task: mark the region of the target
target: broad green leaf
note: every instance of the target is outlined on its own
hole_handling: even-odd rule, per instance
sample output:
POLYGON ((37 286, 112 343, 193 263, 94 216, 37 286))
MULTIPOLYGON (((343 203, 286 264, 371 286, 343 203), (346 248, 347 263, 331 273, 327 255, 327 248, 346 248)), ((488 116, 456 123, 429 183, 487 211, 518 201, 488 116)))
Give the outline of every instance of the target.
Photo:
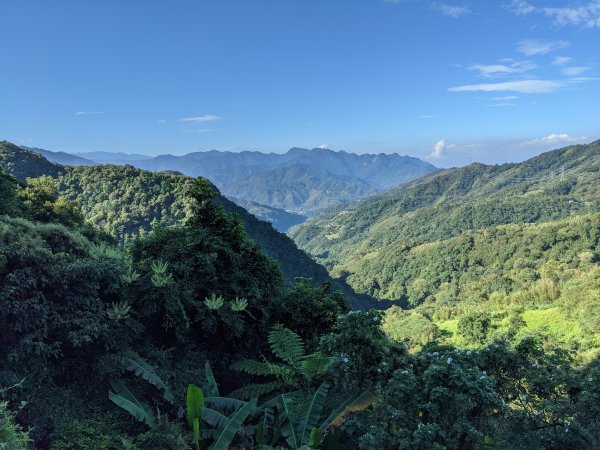
POLYGON ((200 388, 192 384, 189 384, 187 389, 186 406, 187 421, 190 426, 193 426, 194 419, 200 419, 202 415, 202 409, 204 406, 204 396, 200 388))
POLYGON ((241 428, 243 422, 252 412, 256 406, 256 399, 253 399, 232 415, 228 423, 222 430, 215 442, 209 447, 209 450, 228 450, 232 441, 241 428))

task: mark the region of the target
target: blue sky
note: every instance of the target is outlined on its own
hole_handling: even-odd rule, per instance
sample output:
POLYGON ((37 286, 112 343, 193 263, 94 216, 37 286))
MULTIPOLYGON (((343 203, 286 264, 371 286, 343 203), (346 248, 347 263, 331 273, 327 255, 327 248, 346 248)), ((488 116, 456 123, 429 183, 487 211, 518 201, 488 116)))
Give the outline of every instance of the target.
POLYGON ((440 166, 461 165, 470 161, 497 162, 522 160, 541 151, 600 138, 600 1, 502 0, 495 1, 343 0, 175 0, 142 0, 53 1, 5 0, 0 4, 0 137, 20 144, 62 151, 118 151, 149 154, 178 154, 207 149, 283 152, 292 146, 329 148, 360 153, 396 152, 422 157, 440 166))

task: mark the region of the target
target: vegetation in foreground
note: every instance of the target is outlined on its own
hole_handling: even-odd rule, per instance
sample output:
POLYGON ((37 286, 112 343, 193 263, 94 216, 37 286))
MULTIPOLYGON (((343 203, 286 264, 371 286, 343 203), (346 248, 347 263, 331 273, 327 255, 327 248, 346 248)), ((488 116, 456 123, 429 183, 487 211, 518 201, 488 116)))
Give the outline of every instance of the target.
POLYGON ((181 226, 159 227, 121 246, 110 235, 86 223, 77 203, 61 196, 55 181, 47 176, 19 185, 11 175, 0 174, 0 319, 4 325, 0 334, 0 441, 5 448, 98 449, 286 448, 293 449, 374 448, 439 449, 521 448, 568 449, 600 447, 600 365, 594 343, 598 274, 594 257, 580 256, 577 268, 559 260, 543 267, 548 280, 513 291, 507 298, 515 308, 513 315, 489 314, 502 300, 489 298, 478 312, 449 301, 444 311, 425 300, 415 311, 350 311, 342 295, 327 284, 316 285, 304 278, 287 288, 278 265, 247 237, 242 222, 219 206, 216 189, 204 179, 192 180, 186 194, 190 212, 181 226), (550 332, 537 326, 562 308, 571 313, 550 332))

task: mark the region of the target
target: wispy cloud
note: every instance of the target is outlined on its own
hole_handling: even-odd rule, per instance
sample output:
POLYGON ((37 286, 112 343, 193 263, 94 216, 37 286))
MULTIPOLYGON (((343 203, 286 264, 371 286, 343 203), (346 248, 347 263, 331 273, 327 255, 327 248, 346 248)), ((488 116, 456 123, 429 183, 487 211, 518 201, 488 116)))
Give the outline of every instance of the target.
POLYGON ((542 14, 553 19, 556 24, 563 26, 569 25, 590 27, 591 28, 600 28, 600 0, 595 0, 564 7, 538 7, 524 0, 513 0, 506 7, 510 12, 521 16, 533 13, 542 14))
POLYGON ((485 106, 492 107, 507 107, 516 106, 516 104, 515 103, 503 102, 498 102, 500 103, 489 104, 485 106))
POLYGON ((578 6, 564 7, 545 7, 541 9, 545 15, 553 18, 556 23, 560 25, 573 25, 577 26, 582 25, 588 27, 595 27, 600 28, 600 0, 596 0, 578 6))
POLYGON ((163 119, 159 119, 158 122, 159 123, 167 123, 167 120, 163 119))
POLYGON ((184 122, 197 123, 201 123, 215 121, 222 120, 223 118, 221 116, 208 114, 206 115, 188 117, 180 119, 180 121, 184 122))
POLYGON ((473 92, 477 91, 488 92, 496 92, 509 91, 523 93, 544 93, 551 92, 566 86, 569 83, 559 80, 542 80, 533 79, 529 80, 522 80, 493 83, 486 83, 458 86, 447 89, 452 92, 473 92))
POLYGON ((320 144, 318 147, 318 148, 323 149, 329 149, 329 145, 327 144, 320 144))
POLYGON ((562 75, 574 77, 580 75, 584 73, 590 69, 590 67, 582 66, 572 66, 574 67, 569 67, 563 68, 561 72, 564 74, 562 75))
POLYGON ((422 119, 430 119, 435 117, 434 115, 426 114, 422 115, 420 115, 419 118, 422 119))
POLYGON ((455 6, 449 5, 442 3, 434 3, 433 8, 441 12, 445 15, 454 18, 458 18, 464 15, 470 14, 471 12, 470 8, 466 6, 455 6))
POLYGON ((76 116, 91 115, 96 115, 103 114, 103 112, 97 111, 79 111, 73 114, 76 116))
POLYGON ((572 58, 570 57, 560 56, 556 56, 552 62, 551 64, 557 66, 561 66, 567 64, 572 61, 572 58))
POLYGON ((501 101, 507 101, 516 100, 520 97, 512 95, 507 95, 509 96, 493 97, 492 100, 501 101))
POLYGON ((475 64, 470 66, 469 70, 478 71, 480 76, 486 78, 490 78, 502 75, 506 75, 522 73, 535 69, 537 65, 528 61, 515 61, 508 65, 506 64, 491 64, 493 65, 475 64))
POLYGON ((207 128, 201 128, 203 129, 198 129, 197 132, 201 133, 205 133, 213 131, 213 129, 207 128))
POLYGON ((551 134, 547 136, 541 138, 525 141, 520 144, 522 146, 545 145, 556 145, 565 144, 580 143, 585 142, 590 139, 584 136, 578 137, 573 137, 565 133, 563 134, 551 134))
POLYGON ((513 13, 517 15, 526 15, 536 11, 536 7, 535 7, 524 0, 512 0, 510 4, 505 5, 506 9, 513 13))
POLYGON ((454 148, 457 146, 454 144, 448 144, 446 139, 440 139, 433 145, 433 149, 429 157, 432 159, 438 159, 442 158, 446 155, 446 151, 454 148))
POLYGON ((529 40, 523 40, 518 43, 517 50, 527 56, 546 54, 569 46, 569 42, 561 40, 557 41, 549 41, 535 40, 531 39, 529 40))

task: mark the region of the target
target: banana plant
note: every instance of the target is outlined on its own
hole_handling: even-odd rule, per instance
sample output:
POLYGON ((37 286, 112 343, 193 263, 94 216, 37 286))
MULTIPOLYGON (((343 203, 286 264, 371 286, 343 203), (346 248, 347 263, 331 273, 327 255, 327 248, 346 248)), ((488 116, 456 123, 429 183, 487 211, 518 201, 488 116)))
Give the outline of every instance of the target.
POLYGON ((324 413, 324 406, 328 396, 330 387, 327 383, 322 383, 312 394, 308 395, 302 390, 279 395, 259 407, 265 411, 265 423, 262 427, 262 433, 257 433, 256 440, 258 444, 254 449, 259 450, 273 449, 281 436, 291 448, 301 450, 318 449, 324 441, 326 431, 332 427, 339 427, 348 414, 365 409, 371 404, 374 398, 372 394, 368 391, 356 393, 349 396, 341 402, 323 419, 324 413), (264 429, 272 429, 272 438, 267 445, 264 429))
POLYGON ((213 441, 208 450, 227 450, 239 432, 255 431, 251 428, 242 426, 249 416, 257 416, 261 414, 261 410, 257 408, 257 403, 255 399, 248 402, 232 398, 220 396, 219 389, 208 361, 205 365, 205 375, 206 383, 201 388, 194 385, 188 385, 188 422, 192 428, 194 445, 198 450, 200 439, 207 441, 213 441))

